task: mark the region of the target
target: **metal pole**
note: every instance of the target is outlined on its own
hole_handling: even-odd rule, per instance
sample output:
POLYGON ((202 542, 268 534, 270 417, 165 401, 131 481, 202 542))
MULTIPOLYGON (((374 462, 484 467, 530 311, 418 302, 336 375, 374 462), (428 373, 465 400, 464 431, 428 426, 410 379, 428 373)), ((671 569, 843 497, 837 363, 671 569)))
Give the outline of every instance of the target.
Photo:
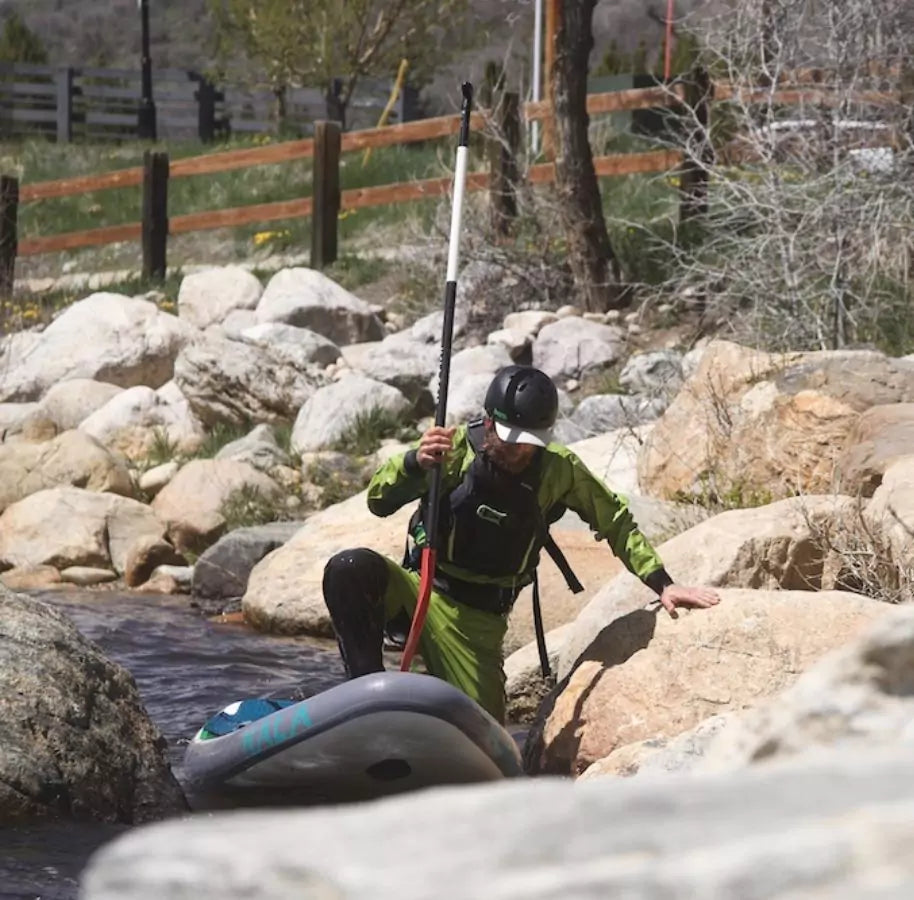
POLYGON ((149 17, 148 0, 138 0, 141 17, 141 99, 138 111, 138 137, 142 140, 157 140, 156 111, 152 93, 152 76, 150 50, 149 17))
MULTIPOLYGON (((532 102, 540 101, 542 94, 541 86, 542 78, 541 68, 542 56, 543 1, 543 0, 535 0, 534 36, 533 53, 532 88, 532 102)), ((531 130, 531 155, 535 158, 539 152, 539 122, 534 119, 531 130)))

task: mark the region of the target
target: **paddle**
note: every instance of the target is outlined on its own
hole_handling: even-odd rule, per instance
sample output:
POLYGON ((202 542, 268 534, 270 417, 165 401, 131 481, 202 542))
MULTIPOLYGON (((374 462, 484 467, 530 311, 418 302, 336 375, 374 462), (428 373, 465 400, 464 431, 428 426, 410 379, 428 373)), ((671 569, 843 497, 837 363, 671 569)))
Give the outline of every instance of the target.
MULTIPOLYGON (((473 85, 464 81, 462 88, 461 120, 455 170, 444 303, 444 309, 435 424, 440 427, 445 426, 456 297, 460 225, 467 166, 470 119, 473 97, 473 85)), ((429 492, 429 521, 425 523, 427 541, 422 551, 420 566, 420 580, 416 605, 400 666, 401 671, 408 671, 416 651, 427 614, 436 566, 436 550, 441 483, 441 465, 437 464, 432 468, 429 492)))

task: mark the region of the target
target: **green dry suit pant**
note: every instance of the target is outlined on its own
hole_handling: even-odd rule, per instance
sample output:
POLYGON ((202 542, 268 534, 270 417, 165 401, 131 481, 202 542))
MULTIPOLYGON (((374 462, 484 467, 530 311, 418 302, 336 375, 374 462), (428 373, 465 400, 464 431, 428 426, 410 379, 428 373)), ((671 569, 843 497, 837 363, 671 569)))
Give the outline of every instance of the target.
MULTIPOLYGON (((323 591, 348 676, 353 677, 383 670, 382 648, 385 624, 405 611, 411 617, 416 607, 420 575, 369 549, 360 548, 340 552, 329 560, 324 570, 323 591)), ((468 695, 500 722, 505 721, 505 678, 503 668, 503 643, 508 617, 467 606, 436 590, 432 590, 419 649, 429 673, 445 680, 468 695)))

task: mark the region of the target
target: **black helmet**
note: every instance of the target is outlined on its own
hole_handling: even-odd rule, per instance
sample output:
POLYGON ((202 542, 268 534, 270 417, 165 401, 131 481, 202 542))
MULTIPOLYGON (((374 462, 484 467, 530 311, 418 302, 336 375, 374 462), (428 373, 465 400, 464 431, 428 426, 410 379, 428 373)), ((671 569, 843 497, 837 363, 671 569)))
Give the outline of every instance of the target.
POLYGON ((544 446, 549 443, 558 412, 558 392, 552 380, 543 372, 533 367, 512 365, 498 371, 487 391, 484 406, 487 415, 493 419, 498 437, 509 443, 523 443, 544 446))

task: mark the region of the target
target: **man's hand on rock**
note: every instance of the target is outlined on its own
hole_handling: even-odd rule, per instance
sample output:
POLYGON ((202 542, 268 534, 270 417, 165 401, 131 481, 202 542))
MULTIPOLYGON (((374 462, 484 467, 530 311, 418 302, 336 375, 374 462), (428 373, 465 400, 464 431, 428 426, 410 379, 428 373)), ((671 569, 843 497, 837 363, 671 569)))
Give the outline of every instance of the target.
POLYGON ((665 588, 660 596, 660 602, 672 618, 678 618, 677 607, 701 609, 713 607, 720 602, 720 596, 712 589, 701 587, 686 587, 674 584, 670 584, 665 588))

